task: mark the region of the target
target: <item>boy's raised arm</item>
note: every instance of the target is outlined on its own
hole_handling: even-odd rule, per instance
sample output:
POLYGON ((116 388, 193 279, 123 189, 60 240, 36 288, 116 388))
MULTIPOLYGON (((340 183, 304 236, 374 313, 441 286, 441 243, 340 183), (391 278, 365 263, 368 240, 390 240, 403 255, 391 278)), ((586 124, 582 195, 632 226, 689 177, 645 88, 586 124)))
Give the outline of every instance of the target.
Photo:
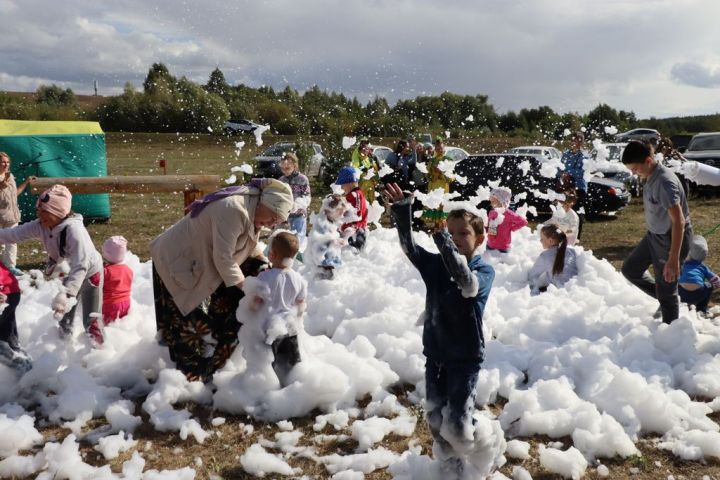
POLYGON ((424 259, 433 255, 416 245, 412 237, 411 223, 412 219, 412 197, 406 197, 397 184, 387 184, 385 190, 385 196, 391 204, 391 211, 396 223, 402 250, 418 270, 422 270, 426 265, 424 259))

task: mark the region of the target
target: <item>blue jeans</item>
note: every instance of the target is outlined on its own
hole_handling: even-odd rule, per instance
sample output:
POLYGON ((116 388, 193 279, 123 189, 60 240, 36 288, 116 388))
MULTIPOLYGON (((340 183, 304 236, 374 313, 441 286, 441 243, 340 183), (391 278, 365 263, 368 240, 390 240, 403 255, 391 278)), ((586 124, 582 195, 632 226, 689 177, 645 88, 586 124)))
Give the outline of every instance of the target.
POLYGON ((451 445, 440 433, 441 427, 444 419, 442 410, 446 406, 448 407, 446 420, 457 437, 461 436, 465 426, 472 422, 476 393, 476 387, 480 366, 479 362, 446 363, 438 362, 428 358, 426 362, 426 416, 430 430, 437 445, 445 458, 440 458, 440 460, 455 456, 451 445))
POLYGON ((679 294, 681 301, 689 305, 695 305, 697 311, 703 312, 707 312, 708 304, 713 291, 712 287, 704 286, 695 290, 687 290, 682 287, 679 287, 679 294))
POLYGON ((302 215, 297 216, 290 216, 287 221, 289 229, 290 230, 296 233, 300 243, 300 251, 304 251, 306 243, 306 237, 307 221, 306 216, 302 215))

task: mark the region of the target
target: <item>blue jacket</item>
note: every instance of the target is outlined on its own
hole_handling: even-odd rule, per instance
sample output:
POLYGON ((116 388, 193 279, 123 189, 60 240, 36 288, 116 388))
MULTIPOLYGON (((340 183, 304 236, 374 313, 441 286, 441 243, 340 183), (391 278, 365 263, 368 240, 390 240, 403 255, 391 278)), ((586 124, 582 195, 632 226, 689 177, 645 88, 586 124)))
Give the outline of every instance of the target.
POLYGON ((473 257, 469 263, 461 256, 447 231, 440 232, 433 235, 433 239, 439 250, 439 254, 431 253, 415 244, 412 237, 411 226, 411 198, 393 204, 392 212, 396 222, 403 251, 420 273, 427 290, 424 315, 423 352, 427 358, 440 362, 483 362, 485 344, 482 329, 482 317, 495 274, 494 269, 478 256, 473 257))
POLYGON ((565 167, 565 171, 573 177, 577 189, 585 191, 587 190, 587 185, 584 176, 584 156, 581 151, 573 152, 569 150, 563 153, 561 160, 565 167))
POLYGON ((394 170, 400 172, 405 181, 409 180, 410 168, 414 168, 417 162, 417 155, 415 151, 413 151, 408 155, 401 155, 395 152, 390 153, 384 163, 394 170))

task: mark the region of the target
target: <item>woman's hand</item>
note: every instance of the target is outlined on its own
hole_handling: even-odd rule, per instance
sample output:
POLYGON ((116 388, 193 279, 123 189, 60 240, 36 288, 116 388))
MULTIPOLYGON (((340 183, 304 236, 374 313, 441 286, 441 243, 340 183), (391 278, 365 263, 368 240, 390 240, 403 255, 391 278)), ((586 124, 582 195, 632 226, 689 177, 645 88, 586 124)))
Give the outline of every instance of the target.
POLYGON ((390 204, 398 202, 405 199, 405 195, 402 190, 397 183, 391 183, 387 184, 386 183, 383 193, 390 204))
POLYGON ((19 185, 17 187, 17 194, 20 195, 26 188, 29 184, 31 184, 37 180, 37 176, 29 176, 19 185))

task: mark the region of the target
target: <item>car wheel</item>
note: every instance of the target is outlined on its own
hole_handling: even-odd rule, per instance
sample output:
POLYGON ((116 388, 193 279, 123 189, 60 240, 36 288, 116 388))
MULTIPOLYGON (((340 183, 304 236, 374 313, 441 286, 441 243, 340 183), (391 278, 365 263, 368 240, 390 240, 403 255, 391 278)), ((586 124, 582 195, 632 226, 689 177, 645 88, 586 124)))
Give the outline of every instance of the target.
POLYGON ((229 127, 226 127, 224 130, 225 134, 228 136, 232 136, 235 134, 235 130, 229 127))

